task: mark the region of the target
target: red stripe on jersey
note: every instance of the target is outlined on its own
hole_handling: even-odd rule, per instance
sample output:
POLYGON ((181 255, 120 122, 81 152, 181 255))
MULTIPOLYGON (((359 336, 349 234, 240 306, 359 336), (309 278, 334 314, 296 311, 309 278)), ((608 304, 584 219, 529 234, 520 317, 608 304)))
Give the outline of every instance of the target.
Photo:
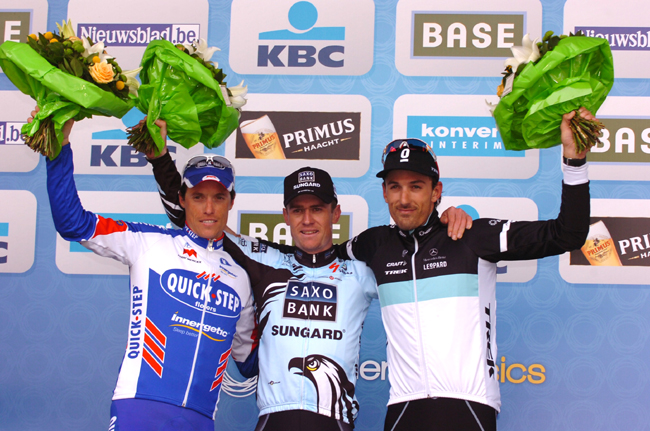
POLYGON ((225 363, 218 368, 215 374, 215 377, 219 376, 226 368, 228 363, 228 361, 225 362, 225 363))
POLYGON ((215 388, 219 386, 223 379, 223 373, 218 379, 214 381, 211 387, 210 391, 214 390, 215 388))
POLYGON ((161 378, 162 378, 163 367, 156 361, 146 349, 142 350, 143 355, 143 359, 150 365, 154 372, 161 378))
POLYGON ((164 347, 166 347, 166 337, 149 318, 146 318, 146 325, 145 323, 146 329, 147 329, 151 332, 155 339, 164 347))
POLYGON ((165 352, 158 345, 149 335, 149 334, 145 332, 145 338, 144 342, 146 346, 148 346, 157 357, 160 362, 164 363, 165 352))
POLYGON ((94 238, 100 235, 107 235, 116 232, 122 232, 127 231, 128 227, 126 223, 120 220, 117 221, 109 218, 105 218, 97 214, 97 221, 93 238, 94 238))
POLYGON ((219 363, 223 362, 223 361, 227 360, 230 354, 232 349, 229 349, 229 350, 223 353, 220 358, 219 363))

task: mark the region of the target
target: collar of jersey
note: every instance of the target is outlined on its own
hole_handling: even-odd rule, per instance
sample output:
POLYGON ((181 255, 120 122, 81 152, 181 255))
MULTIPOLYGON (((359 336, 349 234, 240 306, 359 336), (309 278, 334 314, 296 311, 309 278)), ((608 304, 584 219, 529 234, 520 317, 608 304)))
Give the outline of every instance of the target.
POLYGON ((310 254, 298 248, 297 247, 294 253, 295 259, 302 265, 309 267, 315 268, 324 266, 330 263, 336 259, 336 249, 333 245, 332 247, 325 251, 314 254, 310 254))
MULTIPOLYGON (((199 236, 186 224, 184 227, 186 233, 194 243, 203 248, 207 248, 211 240, 206 239, 199 236)), ((213 241, 212 242, 212 247, 214 250, 223 248, 223 243, 225 235, 222 233, 221 237, 213 241)))
POLYGON ((433 226, 439 223, 439 218, 438 213, 435 208, 427 220, 424 224, 414 229, 408 231, 400 229, 406 237, 412 236, 413 237, 420 237, 424 236, 428 234, 433 230, 433 226))

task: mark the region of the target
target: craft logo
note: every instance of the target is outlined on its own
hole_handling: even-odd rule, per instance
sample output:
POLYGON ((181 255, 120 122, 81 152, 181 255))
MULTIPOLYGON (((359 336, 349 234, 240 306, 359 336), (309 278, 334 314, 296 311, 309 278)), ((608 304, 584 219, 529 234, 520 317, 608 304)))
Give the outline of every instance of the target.
POLYGON ((160 278, 160 285, 168 295, 193 308, 201 310, 205 309, 206 313, 230 317, 237 317, 242 309, 239 297, 232 288, 222 283, 218 274, 198 273, 180 269, 171 269, 164 272, 160 278))
POLYGON ((407 116, 407 135, 419 138, 428 143, 438 156, 472 156, 495 157, 525 157, 525 153, 521 151, 506 151, 503 145, 501 137, 496 126, 495 120, 491 117, 437 116, 407 116))
POLYGON ((200 24, 164 24, 142 23, 138 24, 128 23, 117 23, 113 24, 101 23, 81 23, 77 25, 76 34, 82 38, 89 38, 95 43, 104 42, 107 46, 116 47, 146 47, 151 41, 164 39, 169 41, 174 44, 191 43, 200 37, 200 24))
POLYGON ((650 27, 604 27, 576 26, 574 32, 581 31, 588 37, 604 38, 608 41, 612 51, 646 51, 650 50, 650 27))
POLYGON ((4 223, 0 222, 0 264, 6 264, 8 260, 8 242, 6 241, 9 234, 9 223, 4 223))
POLYGON ((250 2, 236 1, 232 4, 231 35, 231 65, 238 73, 291 74, 364 74, 372 67, 372 59, 374 28, 374 4, 365 0, 354 2, 330 1, 332 2, 309 1, 257 2, 254 7, 250 2), (345 7, 345 15, 339 12, 345 7))
POLYGON ((241 115, 241 126, 236 135, 236 158, 253 159, 295 159, 318 160, 347 160, 360 161, 361 129, 362 116, 360 112, 277 112, 243 111, 241 115))
MULTIPOLYGON (((293 245, 293 241, 291 235, 289 226, 285 222, 282 213, 265 213, 250 211, 240 211, 240 233, 252 237, 283 244, 293 245)), ((342 214, 338 223, 334 224, 332 231, 334 244, 340 244, 351 238, 351 214, 342 214)))
POLYGON ((600 142, 592 148, 589 157, 590 162, 642 163, 650 163, 650 119, 640 119, 600 118, 605 127, 600 142))
POLYGON ((650 266, 650 219, 638 217, 592 217, 590 229, 584 246, 579 250, 572 251, 570 255, 570 265, 613 266, 650 266))
POLYGON ((21 129, 25 122, 4 122, 0 121, 0 145, 23 145, 25 142, 22 136, 21 129))
POLYGON ((511 57, 511 47, 520 43, 524 34, 525 14, 490 14, 450 13, 424 13, 414 12, 412 20, 413 24, 412 54, 414 58, 433 57, 491 57, 504 58, 511 57))
POLYGON ((23 42, 27 40, 28 35, 30 34, 31 12, 27 11, 0 11, 0 43, 4 43, 6 41, 23 42))
POLYGON ((336 321, 337 303, 337 286, 314 282, 304 283, 291 279, 288 283, 285 297, 283 317, 307 320, 332 321, 336 321))

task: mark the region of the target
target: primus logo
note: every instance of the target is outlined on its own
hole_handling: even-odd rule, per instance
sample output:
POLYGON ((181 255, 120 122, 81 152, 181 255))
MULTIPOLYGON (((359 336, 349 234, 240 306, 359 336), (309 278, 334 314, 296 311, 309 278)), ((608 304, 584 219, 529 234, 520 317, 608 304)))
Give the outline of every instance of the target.
POLYGON ((420 57, 511 57, 510 47, 519 43, 522 39, 524 32, 524 14, 475 14, 453 13, 413 13, 413 27, 412 56, 420 57))
POLYGON ((82 23, 77 26, 77 35, 82 38, 90 37, 95 43, 103 42, 110 46, 147 46, 151 41, 163 39, 167 40, 174 44, 181 43, 190 43, 199 38, 200 32, 200 24, 111 24, 89 23, 82 23))
POLYGON ((27 38, 30 32, 31 12, 14 12, 4 11, 0 13, 0 43, 7 41, 24 42, 27 38))
POLYGON ((645 51, 650 50, 650 27, 600 27, 576 26, 574 32, 581 31, 587 36, 607 39, 612 51, 618 50, 625 51, 645 51))
POLYGON ((17 122, 0 122, 0 145, 24 145, 24 139, 22 138, 21 129, 25 123, 17 122))
POLYGON ((291 280, 288 284, 285 299, 283 317, 295 318, 307 320, 335 321, 337 308, 337 286, 314 282, 306 283, 291 280))
POLYGON ((589 156, 590 161, 599 162, 650 163, 650 119, 606 119, 601 119, 606 128, 603 131, 603 135, 600 139, 600 143, 593 147, 589 156))
POLYGON ((407 121, 407 135, 420 138, 429 144, 438 156, 481 156, 504 157, 525 157, 524 152, 505 151, 501 137, 496 127, 494 119, 490 117, 434 116, 408 116, 407 121))

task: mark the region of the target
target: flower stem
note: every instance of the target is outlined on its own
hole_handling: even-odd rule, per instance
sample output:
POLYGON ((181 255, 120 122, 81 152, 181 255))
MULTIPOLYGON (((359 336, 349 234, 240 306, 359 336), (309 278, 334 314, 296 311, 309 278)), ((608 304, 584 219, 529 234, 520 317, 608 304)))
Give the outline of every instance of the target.
POLYGON ((146 122, 141 123, 143 124, 138 124, 130 128, 127 128, 128 144, 134 147, 139 152, 146 154, 150 154, 155 151, 158 152, 154 141, 149 132, 146 122))
POLYGON ((25 144, 34 151, 39 153, 49 158, 54 154, 52 143, 57 141, 54 122, 51 117, 47 117, 42 120, 38 130, 32 136, 24 135, 25 144))
POLYGON ((588 120, 582 117, 576 112, 576 115, 571 119, 569 124, 572 131, 576 147, 576 151, 580 153, 592 147, 598 143, 598 138, 602 136, 602 131, 605 127, 602 123, 597 120, 588 120))

